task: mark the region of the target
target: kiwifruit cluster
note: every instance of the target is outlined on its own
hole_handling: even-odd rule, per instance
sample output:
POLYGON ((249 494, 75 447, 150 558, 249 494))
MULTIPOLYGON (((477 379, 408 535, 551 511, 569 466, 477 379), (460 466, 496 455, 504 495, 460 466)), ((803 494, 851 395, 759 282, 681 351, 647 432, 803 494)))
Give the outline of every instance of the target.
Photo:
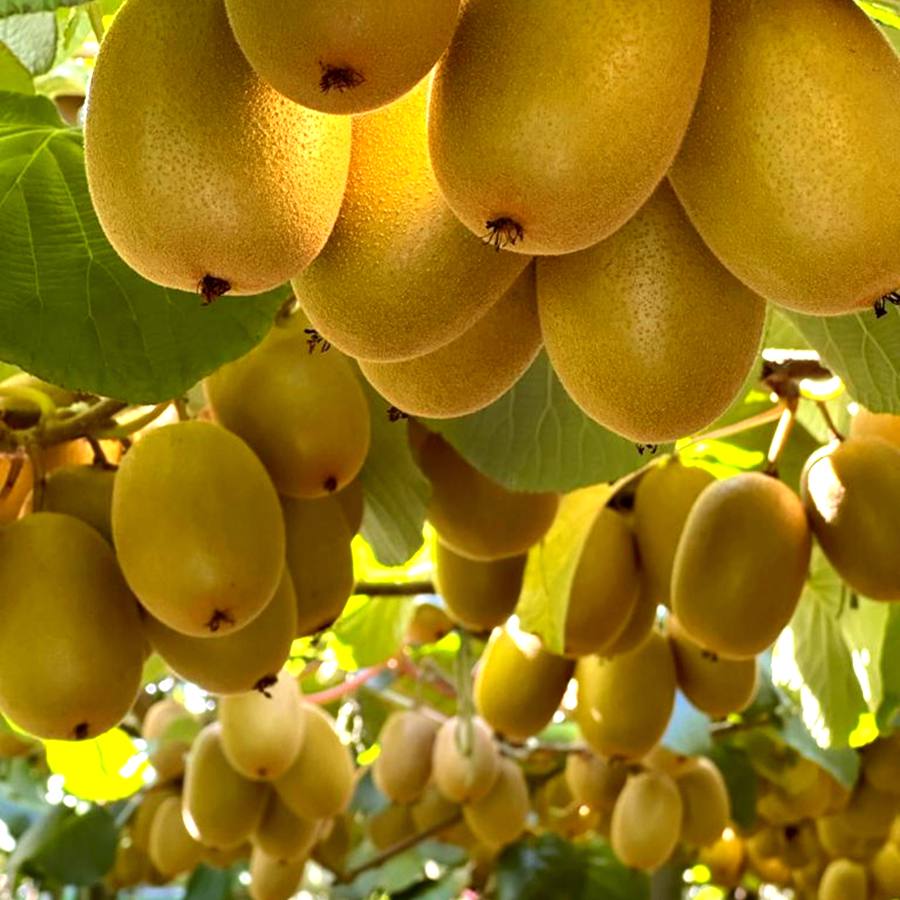
POLYGON ((889 211, 900 203, 894 164, 900 129, 900 63, 888 42, 853 0, 771 0, 762 4, 713 0, 573 5, 559 0, 524 5, 513 0, 359 1, 351 16, 328 0, 280 0, 263 5, 243 0, 127 0, 101 45, 91 85, 85 128, 87 174, 95 208, 107 237, 126 262, 158 284, 202 293, 207 303, 226 293, 252 294, 292 281, 298 301, 321 336, 358 361, 365 376, 397 408, 413 416, 453 417, 485 407, 515 384, 543 346, 570 396, 596 421, 640 443, 658 443, 696 432, 722 414, 746 381, 758 352, 768 302, 814 315, 835 315, 898 302, 900 223, 889 211))

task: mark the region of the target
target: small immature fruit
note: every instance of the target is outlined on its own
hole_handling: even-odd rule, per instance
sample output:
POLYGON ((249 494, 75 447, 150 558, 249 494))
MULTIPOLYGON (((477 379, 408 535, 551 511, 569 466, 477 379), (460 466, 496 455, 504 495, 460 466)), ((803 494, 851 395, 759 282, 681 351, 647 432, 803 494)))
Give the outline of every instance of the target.
POLYGON ((512 284, 529 262, 525 257, 497 253, 469 232, 458 220, 445 201, 434 176, 429 155, 426 128, 427 97, 431 82, 428 78, 405 97, 383 109, 354 119, 350 175, 341 211, 328 243, 314 262, 292 282, 296 296, 315 327, 341 350, 358 359, 393 362, 427 354, 461 336, 512 284))
POLYGON ((900 449, 877 437, 873 438, 852 438, 842 443, 836 442, 823 448, 811 457, 805 467, 802 480, 802 494, 814 533, 830 562, 852 589, 871 599, 882 600, 900 600, 900 555, 897 551, 897 536, 900 531, 900 449))
POLYGON ((714 763, 705 758, 699 758, 693 766, 675 781, 682 799, 683 812, 680 838, 686 843, 693 846, 709 846, 720 838, 730 819, 731 810, 727 787, 720 771, 714 763))
POLYGON ((794 612, 805 582, 811 551, 811 536, 803 504, 793 491, 779 480, 759 473, 743 473, 710 485, 701 494, 688 516, 675 558, 672 585, 672 608, 686 634, 701 646, 727 658, 749 658, 765 650, 776 638, 794 612))
POLYGON ((824 871, 820 882, 818 896, 819 900, 867 900, 869 895, 867 873, 865 867, 846 859, 839 859, 831 862, 824 871))
POLYGON ((231 848, 247 840, 255 830, 261 818, 267 798, 267 786, 245 779, 229 763, 222 747, 220 723, 214 722, 204 728, 196 738, 187 765, 183 793, 183 817, 189 832, 204 845, 221 848, 231 848))
POLYGON ((414 605, 412 615, 406 630, 405 637, 406 643, 415 644, 432 644, 440 640, 453 630, 454 622, 438 602, 428 599, 419 599, 414 605))
POLYGON ((900 415, 873 413, 860 406, 858 413, 851 419, 850 438, 875 437, 880 437, 900 449, 900 415))
POLYGON ((73 465, 60 468, 50 473, 46 478, 41 509, 47 512, 58 512, 73 516, 94 528, 111 544, 111 511, 114 482, 116 474, 115 470, 98 466, 73 465))
POLYGON ((706 247, 690 223, 668 183, 664 182, 637 215, 607 240, 580 253, 538 260, 538 301, 544 342, 553 367, 572 399, 595 421, 638 443, 660 443, 693 434, 720 416, 736 398, 757 358, 765 317, 766 303, 731 275, 706 247))
POLYGON ((756 693, 757 679, 757 663, 755 658, 735 660, 719 657, 711 651, 704 650, 689 637, 675 616, 671 614, 667 620, 666 630, 675 662, 679 688, 695 707, 715 719, 723 718, 730 713, 740 712, 748 706, 756 693))
POLYGON ((337 815, 345 809, 350 800, 353 787, 353 765, 348 749, 342 744, 331 717, 316 705, 304 704, 306 732, 302 748, 291 766, 275 783, 275 788, 285 805, 298 816, 310 819, 324 819, 337 815))
POLYGON ((217 638, 191 637, 167 627, 149 615, 144 616, 144 628, 153 647, 176 674, 214 694, 240 694, 264 685, 278 673, 290 655, 290 649, 296 630, 297 603, 289 574, 284 569, 280 584, 271 601, 251 623, 240 630, 217 638))
POLYGON ((637 555, 631 529, 624 517, 606 506, 599 510, 587 536, 573 577, 566 614, 565 627, 565 650, 568 655, 581 656, 599 652, 614 642, 623 631, 635 607, 640 589, 637 555))
POLYGON ((104 231, 121 258, 147 278, 167 287, 203 292, 209 301, 222 293, 253 294, 279 286, 306 266, 322 247, 337 217, 347 176, 350 153, 350 122, 303 109, 280 95, 252 70, 234 41, 221 0, 130 0, 104 39, 92 80, 85 127, 85 159, 92 200, 104 231), (155 72, 149 83, 138 74, 155 72))
POLYGON ((433 779, 437 788, 447 799, 459 803, 470 803, 484 797, 492 787, 499 771, 500 757, 488 728, 482 720, 476 718, 470 719, 471 729, 469 735, 465 733, 465 723, 456 716, 445 722, 438 731, 433 750, 432 763, 433 779), (471 746, 464 745, 470 736, 471 746))
POLYGON ((879 211, 900 206, 900 186, 889 174, 900 138, 900 65, 890 44, 864 12, 846 0, 755 0, 748 2, 714 3, 708 61, 696 111, 670 177, 703 240, 735 275, 768 300, 801 312, 819 315, 847 313, 860 309, 900 286, 900 264, 896 251, 900 238, 900 221, 879 211), (877 85, 871 85, 871 73, 878 71, 877 85))
POLYGON ((296 596, 297 617, 296 636, 312 635, 328 626, 338 618, 353 590, 354 582, 353 561, 351 548, 352 534, 337 495, 313 499, 281 498, 281 502, 285 525, 287 566, 291 574, 296 596))
POLYGON ((396 362, 360 361, 360 369, 372 386, 395 407, 410 415, 439 419, 463 416, 487 407, 513 386, 533 362, 542 345, 535 292, 534 266, 529 266, 500 299, 462 334, 435 350, 412 359, 396 362))
POLYGON ((379 790, 396 804, 410 804, 419 799, 431 778, 433 746, 439 726, 432 718, 416 710, 393 712, 386 721, 379 736, 381 751, 372 768, 372 777, 379 790))
POLYGON ((300 751, 304 740, 306 723, 299 686, 294 677, 282 669, 275 681, 249 692, 221 697, 219 701, 218 713, 221 730, 222 749, 231 765, 241 774, 250 779, 272 781, 284 774, 294 761, 300 751))
POLYGON ((251 0, 226 0, 229 19, 239 46, 260 76, 284 95, 303 106, 333 114, 358 114, 391 103, 409 90, 426 75, 446 49, 456 25, 460 0, 432 0, 424 4, 417 0, 272 0, 263 8, 251 0))
POLYGON ((96 531, 75 518, 57 513, 35 513, 0 529, 0 594, 4 611, 0 617, 0 710, 18 726, 32 734, 47 739, 78 740, 95 737, 120 722, 132 705, 140 687, 143 637, 137 603, 123 580, 110 547, 96 531))
POLYGON ((321 821, 302 818, 294 814, 282 801, 276 791, 272 790, 269 794, 263 815, 253 836, 254 845, 270 856, 277 859, 290 860, 308 856, 319 835, 321 821))
POLYGON ((598 812, 611 812, 628 776, 628 771, 625 764, 611 760, 606 760, 586 751, 568 754, 566 761, 565 778, 574 799, 598 812))
POLYGON ((552 525, 559 503, 558 495, 554 493, 522 492, 509 490, 473 467, 438 434, 428 434, 416 455, 422 470, 431 483, 432 493, 426 514, 443 542, 457 553, 474 559, 489 560, 522 554, 541 538, 552 525))
POLYGON ((615 854, 627 866, 649 871, 659 868, 669 857, 677 844, 681 829, 683 804, 678 788, 672 778, 660 772, 646 772, 630 777, 616 802, 613 812, 610 841, 615 854))
POLYGON ((674 706, 676 685, 675 665, 667 641, 659 632, 653 631, 647 640, 634 650, 611 659, 602 659, 596 656, 582 657, 577 666, 575 676, 578 683, 578 700, 576 718, 586 741, 594 751, 602 756, 623 756, 629 758, 640 758, 656 744, 665 732, 674 706))
POLYGON ((502 846, 515 840, 523 832, 530 807, 528 789, 525 778, 519 765, 511 759, 500 759, 497 775, 489 791, 483 796, 464 805, 463 810, 465 822, 477 838, 490 846, 502 846))
POLYGON ((250 859, 250 883, 249 892, 252 900, 288 900, 298 892, 306 864, 306 858, 302 856, 292 860, 278 859, 267 854, 259 847, 254 847, 250 859))
POLYGON ((223 366, 204 381, 206 394, 217 421, 246 441, 265 466, 277 490, 286 496, 311 498, 329 495, 349 484, 359 472, 369 448, 370 427, 369 408, 362 389, 349 361, 333 348, 325 352, 309 346, 309 336, 304 332, 305 318, 295 315, 286 325, 273 327, 264 341, 240 359, 223 366))
POLYGON ((284 526, 276 492, 262 464, 243 441, 217 425, 191 420, 149 431, 124 457, 115 480, 112 519, 116 553, 125 578, 145 608, 168 627, 195 637, 220 636, 244 627, 265 608, 279 584, 284 564, 284 526))
POLYGON ((465 627, 474 631, 488 631, 503 624, 514 611, 519 597, 527 556, 521 555, 488 561, 474 560, 456 553, 439 540, 435 544, 436 577, 439 591, 447 606, 450 616, 465 627))
POLYGON ((548 652, 543 648, 540 638, 522 631, 510 623, 494 631, 481 658, 474 686, 474 700, 479 714, 494 731, 508 739, 519 741, 536 734, 549 724, 558 708, 574 671, 574 662, 548 652))
POLYGON ((659 605, 668 605, 670 601, 672 571, 678 543, 689 513, 700 493, 716 479, 704 469, 682 465, 676 457, 650 469, 640 481, 635 495, 633 525, 639 552, 643 577, 654 602, 659 605))
POLYGON ((429 139, 436 174, 450 205, 467 228, 505 248, 527 254, 564 254, 590 246, 619 228, 651 193, 669 167, 684 134, 699 90, 708 40, 709 0, 681 0, 667 4, 665 16, 650 5, 570 4, 562 0, 548 0, 524 5, 513 0, 474 0, 464 5, 457 31, 436 72, 429 108, 429 139))
POLYGON ((173 795, 161 803, 154 816, 149 839, 149 857, 152 864, 161 874, 169 879, 176 877, 182 873, 192 871, 202 858, 204 847, 190 835, 183 821, 181 800, 173 795))

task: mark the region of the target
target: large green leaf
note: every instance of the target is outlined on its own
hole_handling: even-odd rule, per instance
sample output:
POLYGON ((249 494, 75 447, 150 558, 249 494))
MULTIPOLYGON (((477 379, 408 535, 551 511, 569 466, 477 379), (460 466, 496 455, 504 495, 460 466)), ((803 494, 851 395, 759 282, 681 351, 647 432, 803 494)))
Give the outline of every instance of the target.
POLYGON ((720 770, 727 786, 731 808, 731 819, 740 827, 750 829, 756 820, 756 805, 758 782, 758 777, 750 762, 750 757, 744 749, 727 744, 718 744, 707 754, 720 770))
POLYGON ((85 4, 89 0, 0 0, 0 18, 20 14, 54 10, 58 8, 76 6, 85 4))
POLYGON ((158 402, 181 394, 210 371, 249 350, 267 332, 275 312, 287 295, 287 288, 254 298, 226 297, 205 308, 194 295, 160 288, 141 278, 120 260, 104 237, 87 192, 81 133, 63 126, 49 100, 0 93, 0 272, 0 358, 59 385, 142 403, 158 402))
POLYGON ((0 20, 0 43, 7 45, 33 76, 47 72, 53 64, 56 53, 57 37, 57 20, 54 12, 43 12, 31 14, 11 16, 0 20))
POLYGON ((898 712, 900 712, 900 653, 896 652, 900 644, 900 605, 890 603, 882 648, 880 670, 882 689, 882 699, 877 716, 879 727, 883 729, 890 729, 895 727, 898 712))
POLYGON ((34 86, 31 75, 22 63, 10 49, 4 44, 0 43, 0 93, 5 91, 28 95, 34 93, 34 86))
POLYGON ((361 597, 357 596, 350 599, 340 618, 334 623, 329 645, 334 651, 339 667, 345 671, 379 664, 394 656, 403 646, 405 633, 411 619, 413 609, 411 597, 361 597))
POLYGON ((518 383, 502 397, 485 410, 453 420, 428 420, 428 428, 439 432, 475 467, 511 489, 538 491, 567 491, 597 483, 614 481, 647 463, 649 457, 632 442, 605 429, 587 417, 568 396, 543 352, 518 383))

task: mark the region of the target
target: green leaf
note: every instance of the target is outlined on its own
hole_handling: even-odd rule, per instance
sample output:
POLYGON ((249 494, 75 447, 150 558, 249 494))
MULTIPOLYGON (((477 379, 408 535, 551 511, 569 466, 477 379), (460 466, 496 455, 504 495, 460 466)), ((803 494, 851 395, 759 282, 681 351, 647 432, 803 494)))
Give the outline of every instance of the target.
POLYGON ((563 497, 553 524, 547 534, 529 553, 520 596, 516 610, 523 630, 537 634, 550 652, 560 653, 564 652, 566 616, 571 586, 584 544, 599 510, 605 505, 611 493, 610 485, 602 484, 576 491, 563 497))
POLYGON ((824 364, 842 379, 852 397, 873 412, 900 413, 900 308, 889 306, 887 315, 878 320, 872 311, 846 316, 830 317, 816 317, 781 311, 820 355, 824 364))
POLYGON ((747 752, 738 747, 722 744, 714 746, 707 755, 716 764, 723 776, 728 790, 731 808, 731 817, 735 824, 746 829, 752 828, 756 820, 756 805, 758 782, 758 777, 750 762, 747 752))
POLYGON ((194 295, 161 288, 141 278, 121 261, 103 235, 87 191, 81 133, 63 126, 50 100, 0 93, 0 272, 0 358, 61 386, 143 403, 156 403, 184 393, 204 375, 250 349, 264 336, 287 293, 287 287, 256 297, 225 297, 205 308, 194 295))
POLYGON ((884 689, 882 680, 884 649, 888 648, 888 656, 894 655, 894 645, 886 645, 886 637, 892 605, 862 598, 851 597, 844 609, 839 621, 844 639, 851 653, 854 669, 869 710, 877 713, 882 703, 884 689))
POLYGON ((567 491, 601 482, 612 482, 646 464, 649 456, 640 452, 634 443, 611 432, 589 419, 568 396, 543 352, 514 387, 488 408, 468 416, 450 420, 427 420, 428 429, 440 432, 475 468, 511 489, 537 491, 567 491))
POLYGON ((184 900, 229 900, 237 895, 232 872, 213 868, 201 864, 193 871, 185 889, 184 900))
POLYGON ((850 649, 845 640, 840 621, 845 614, 850 597, 849 591, 828 563, 821 551, 815 547, 807 582, 796 611, 789 625, 778 639, 773 655, 772 670, 775 684, 794 698, 799 703, 804 723, 821 747, 845 747, 861 716, 869 709, 854 670, 850 649))
POLYGON ((545 834, 537 838, 532 837, 506 848, 500 858, 496 873, 497 900, 544 900, 551 897, 563 897, 567 900, 645 900, 650 899, 650 880, 643 873, 627 868, 620 863, 607 845, 599 842, 570 843, 553 834, 545 834))
POLYGON ((0 20, 0 42, 6 45, 22 63, 31 75, 43 74, 52 67, 56 53, 57 39, 56 16, 52 11, 32 14, 12 16, 0 20))
POLYGON ((676 695, 675 706, 666 731, 659 743, 676 753, 690 756, 706 754, 713 748, 710 733, 710 718, 692 706, 680 691, 676 695))
POLYGON ((379 561, 386 565, 401 565, 410 559, 422 545, 425 514, 430 488, 428 483, 414 461, 407 440, 407 425, 405 421, 390 421, 386 402, 361 378, 371 411, 371 445, 365 464, 359 476, 365 493, 365 509, 361 532, 373 549, 379 561))
POLYGON ((10 49, 4 44, 0 43, 0 103, 2 103, 2 92, 14 92, 20 94, 34 94, 34 86, 31 76, 26 68, 10 49))
POLYGON ((788 716, 782 720, 779 732, 784 741, 804 756, 814 761, 831 774, 846 787, 852 787, 858 779, 860 768, 860 756, 855 750, 848 748, 835 748, 825 749, 820 747, 799 716, 788 716))
POLYGON ((53 773, 63 776, 65 790, 76 797, 96 802, 107 802, 131 796, 143 787, 143 774, 147 764, 133 740, 121 729, 115 728, 94 739, 80 742, 44 741, 48 766, 53 773))
POLYGON ((17 14, 32 13, 43 11, 51 11, 59 8, 77 6, 88 2, 88 0, 0 0, 0 18, 17 14))
POLYGON ((351 598, 340 618, 334 624, 328 643, 335 653, 338 666, 346 672, 384 662, 396 654, 403 646, 406 630, 412 617, 413 607, 412 597, 366 597, 356 596, 351 598))
POLYGON ((888 604, 888 616, 882 646, 880 673, 882 686, 882 699, 877 716, 879 729, 888 730, 894 727, 900 707, 900 654, 895 651, 900 645, 900 605, 888 604))
POLYGON ((809 345, 806 339, 783 310, 770 305, 766 332, 763 343, 766 348, 776 348, 784 350, 809 350, 809 345))

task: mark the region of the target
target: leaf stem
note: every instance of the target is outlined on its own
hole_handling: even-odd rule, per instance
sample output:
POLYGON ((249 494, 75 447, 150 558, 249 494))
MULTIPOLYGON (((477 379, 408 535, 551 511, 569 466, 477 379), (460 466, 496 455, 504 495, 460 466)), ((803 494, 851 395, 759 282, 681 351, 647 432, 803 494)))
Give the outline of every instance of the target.
POLYGON ((434 582, 430 580, 420 580, 401 583, 357 582, 352 593, 357 595, 378 596, 413 596, 423 594, 436 594, 436 588, 434 582))
POLYGON ((87 6, 87 11, 91 26, 99 46, 102 42, 105 32, 102 7, 100 0, 93 0, 87 6))
POLYGON ((794 427, 798 402, 797 398, 785 399, 781 414, 767 454, 766 474, 777 477, 779 461, 785 450, 794 427))

